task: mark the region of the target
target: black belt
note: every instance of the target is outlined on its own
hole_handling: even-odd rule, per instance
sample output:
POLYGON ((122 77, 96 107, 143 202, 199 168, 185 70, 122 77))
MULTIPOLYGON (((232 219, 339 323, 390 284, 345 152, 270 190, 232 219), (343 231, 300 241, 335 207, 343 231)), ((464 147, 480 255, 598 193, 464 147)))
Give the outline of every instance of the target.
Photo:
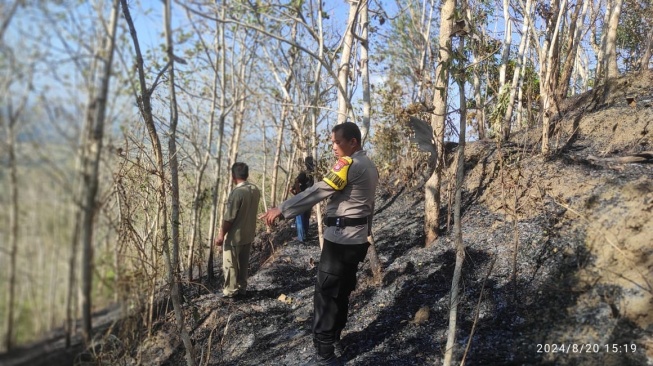
POLYGON ((327 227, 333 226, 340 227, 354 226, 365 225, 369 223, 367 217, 359 218, 337 217, 327 217, 325 221, 327 227))

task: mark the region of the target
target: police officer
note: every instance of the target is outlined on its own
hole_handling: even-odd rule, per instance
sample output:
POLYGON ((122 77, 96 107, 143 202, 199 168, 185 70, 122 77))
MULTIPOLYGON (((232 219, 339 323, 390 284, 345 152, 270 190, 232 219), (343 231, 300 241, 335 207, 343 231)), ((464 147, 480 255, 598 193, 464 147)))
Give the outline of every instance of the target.
POLYGON ((332 130, 332 148, 338 160, 322 181, 316 183, 308 189, 270 209, 259 217, 271 226, 277 217, 293 217, 304 212, 320 201, 327 199, 324 239, 324 243, 319 263, 314 295, 314 314, 313 331, 316 353, 314 365, 339 365, 340 361, 335 354, 335 344, 340 341, 340 335, 347 321, 350 294, 355 288, 358 263, 364 261, 369 245, 367 238, 371 230, 375 193, 378 182, 378 171, 361 146, 361 132, 355 123, 347 122, 336 125, 332 130))

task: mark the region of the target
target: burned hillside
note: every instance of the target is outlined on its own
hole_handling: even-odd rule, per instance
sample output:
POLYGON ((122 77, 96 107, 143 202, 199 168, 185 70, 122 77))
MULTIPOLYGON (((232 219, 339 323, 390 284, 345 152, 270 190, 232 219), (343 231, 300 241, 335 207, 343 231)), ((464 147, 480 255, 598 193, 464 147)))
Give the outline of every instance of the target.
MULTIPOLYGON (((617 79, 608 85, 569 100, 562 105, 554 128, 552 155, 544 157, 539 154, 539 131, 522 131, 502 146, 486 140, 467 144, 462 226, 466 255, 463 269, 462 298, 459 305, 456 357, 471 365, 653 365, 653 155, 653 105, 653 71, 617 79)), ((423 231, 424 202, 423 183, 418 173, 411 182, 387 176, 377 196, 374 226, 375 244, 383 266, 382 283, 374 283, 368 260, 361 265, 358 286, 350 300, 350 319, 343 335, 346 365, 441 365, 444 352, 449 309, 449 294, 455 258, 452 234, 443 221, 444 235, 426 247, 423 231)), ((316 239, 303 244, 292 240, 293 229, 285 222, 272 233, 259 235, 251 264, 250 293, 245 300, 230 301, 218 299, 220 275, 215 283, 186 286, 185 309, 192 338, 204 365, 302 365, 312 356, 312 299, 319 249, 316 239)), ((184 351, 172 314, 162 313, 150 338, 134 323, 122 322, 98 335, 98 347, 76 355, 61 356, 61 351, 32 350, 33 358, 0 358, 2 365, 37 364, 69 364, 74 358, 75 364, 150 365, 183 365, 184 351)), ((442 216, 446 219, 449 207, 445 205, 442 216)), ((316 228, 313 223, 310 233, 315 236, 316 228)), ((453 178, 453 166, 447 174, 453 178)))

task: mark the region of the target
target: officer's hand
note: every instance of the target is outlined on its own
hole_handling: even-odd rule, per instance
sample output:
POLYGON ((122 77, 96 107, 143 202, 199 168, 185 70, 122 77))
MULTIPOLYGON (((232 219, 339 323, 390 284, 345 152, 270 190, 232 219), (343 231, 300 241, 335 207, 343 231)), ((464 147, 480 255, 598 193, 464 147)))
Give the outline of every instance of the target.
POLYGON ((224 237, 221 235, 219 235, 215 240, 214 242, 216 246, 222 246, 224 242, 224 237))
POLYGON ((259 219, 263 220, 268 226, 272 226, 277 218, 281 216, 281 211, 279 208, 273 207, 263 214, 259 216, 259 219))

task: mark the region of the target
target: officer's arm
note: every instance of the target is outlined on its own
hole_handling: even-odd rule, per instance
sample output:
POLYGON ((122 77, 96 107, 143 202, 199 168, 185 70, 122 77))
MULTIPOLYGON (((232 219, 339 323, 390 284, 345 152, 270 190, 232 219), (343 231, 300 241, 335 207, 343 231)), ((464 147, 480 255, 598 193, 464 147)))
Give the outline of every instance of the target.
POLYGON ((313 206, 319 202, 338 192, 343 190, 348 184, 348 180, 349 170, 354 160, 350 157, 341 157, 331 169, 324 177, 322 181, 318 182, 306 190, 280 204, 279 208, 284 217, 293 217, 307 211, 313 206))
POLYGON ((309 210, 316 204, 329 197, 337 191, 323 181, 320 181, 315 184, 304 191, 299 193, 296 195, 281 203, 278 208, 280 209, 283 216, 287 218, 292 218, 309 210))

